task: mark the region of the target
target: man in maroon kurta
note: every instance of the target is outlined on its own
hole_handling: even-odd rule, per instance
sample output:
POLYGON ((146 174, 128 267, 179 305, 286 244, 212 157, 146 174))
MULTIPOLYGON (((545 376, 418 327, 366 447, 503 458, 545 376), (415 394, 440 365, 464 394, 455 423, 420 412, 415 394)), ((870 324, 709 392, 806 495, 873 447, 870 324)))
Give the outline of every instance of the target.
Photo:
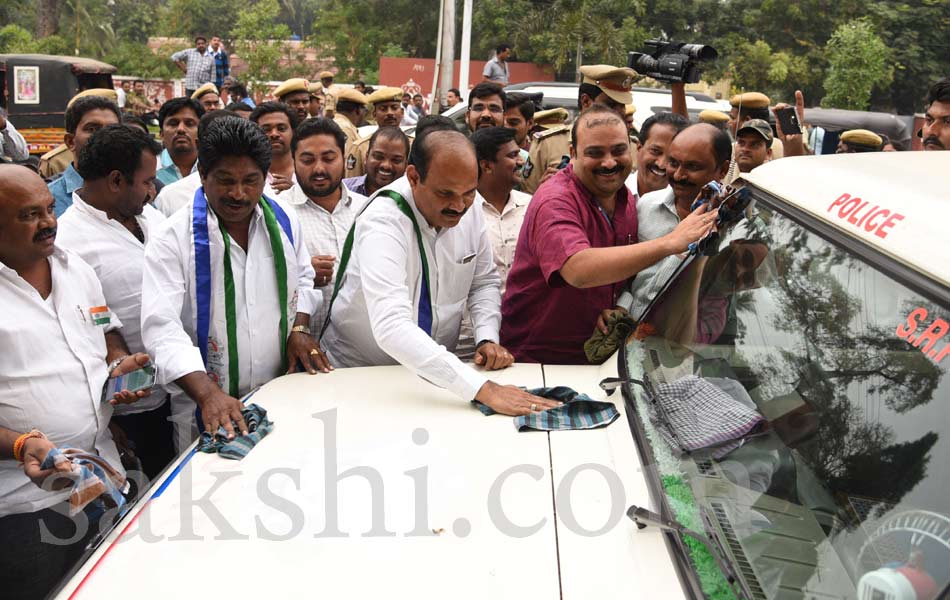
POLYGON ((702 207, 685 219, 670 234, 648 242, 637 243, 637 223, 636 200, 624 183, 631 170, 633 159, 625 123, 612 111, 596 104, 577 117, 572 131, 571 164, 543 184, 534 195, 523 224, 502 305, 501 343, 521 362, 542 362, 556 364, 586 364, 583 343, 590 337, 600 311, 614 307, 624 282, 641 270, 670 255, 683 252, 711 228, 714 216, 702 207))

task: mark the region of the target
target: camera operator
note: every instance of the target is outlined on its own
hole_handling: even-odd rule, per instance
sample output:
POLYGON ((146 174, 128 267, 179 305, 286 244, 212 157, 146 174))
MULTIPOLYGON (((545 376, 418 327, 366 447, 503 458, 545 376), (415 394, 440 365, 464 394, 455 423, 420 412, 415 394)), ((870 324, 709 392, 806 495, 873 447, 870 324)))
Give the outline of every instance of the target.
MULTIPOLYGON (((632 103, 631 87, 636 77, 635 71, 628 67, 616 67, 608 65, 586 65, 579 68, 583 79, 578 91, 578 105, 582 112, 597 103, 614 111, 623 122, 626 118, 626 106, 632 103)), ((570 127, 566 124, 549 128, 545 131, 534 134, 528 159, 523 170, 523 182, 520 188, 527 193, 533 194, 541 184, 566 165, 563 157, 570 156, 570 127)), ((685 87, 681 84, 673 85, 673 112, 686 116, 685 87)))

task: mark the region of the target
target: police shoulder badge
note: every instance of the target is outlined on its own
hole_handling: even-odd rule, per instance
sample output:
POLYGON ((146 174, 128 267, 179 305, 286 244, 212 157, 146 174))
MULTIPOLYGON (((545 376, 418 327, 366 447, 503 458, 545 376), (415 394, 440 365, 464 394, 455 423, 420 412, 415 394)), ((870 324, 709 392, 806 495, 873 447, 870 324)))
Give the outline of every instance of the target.
POLYGON ((531 174, 533 170, 534 166, 529 157, 524 163, 522 171, 522 176, 527 179, 531 174))
POLYGON ((356 157, 354 154, 350 154, 347 158, 346 164, 346 168, 350 170, 354 169, 356 165, 356 157))

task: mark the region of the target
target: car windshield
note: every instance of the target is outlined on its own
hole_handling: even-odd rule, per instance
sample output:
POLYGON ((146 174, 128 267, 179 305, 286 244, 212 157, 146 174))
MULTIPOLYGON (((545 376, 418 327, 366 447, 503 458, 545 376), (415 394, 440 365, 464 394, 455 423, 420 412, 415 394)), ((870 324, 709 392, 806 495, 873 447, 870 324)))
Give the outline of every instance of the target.
MULTIPOLYGON (((934 599, 950 582, 950 335, 950 292, 927 296, 903 285, 873 265, 754 198, 747 217, 721 236, 718 254, 690 261, 645 314, 623 356, 632 382, 628 389, 659 474, 667 506, 682 524, 707 534, 718 544, 751 598, 855 598, 934 599)), ((733 597, 710 554, 696 544, 685 544, 706 597, 733 597)))

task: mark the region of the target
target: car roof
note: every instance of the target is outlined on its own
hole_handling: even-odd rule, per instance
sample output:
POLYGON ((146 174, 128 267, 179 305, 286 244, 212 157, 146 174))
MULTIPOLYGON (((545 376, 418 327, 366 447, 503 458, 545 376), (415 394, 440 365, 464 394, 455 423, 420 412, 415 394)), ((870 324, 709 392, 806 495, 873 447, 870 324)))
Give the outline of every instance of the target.
POLYGON ((10 63, 15 64, 19 62, 36 63, 48 62, 51 63, 69 64, 74 72, 79 73, 115 73, 117 68, 113 65, 90 58, 39 54, 0 54, 0 63, 10 63))
POLYGON ((888 152, 795 157, 769 162, 742 177, 746 181, 831 225, 842 233, 859 240, 940 284, 950 287, 950 245, 946 244, 950 219, 950 161, 947 152, 913 152, 888 152), (882 228, 867 225, 884 223, 892 215, 891 226, 882 228))

